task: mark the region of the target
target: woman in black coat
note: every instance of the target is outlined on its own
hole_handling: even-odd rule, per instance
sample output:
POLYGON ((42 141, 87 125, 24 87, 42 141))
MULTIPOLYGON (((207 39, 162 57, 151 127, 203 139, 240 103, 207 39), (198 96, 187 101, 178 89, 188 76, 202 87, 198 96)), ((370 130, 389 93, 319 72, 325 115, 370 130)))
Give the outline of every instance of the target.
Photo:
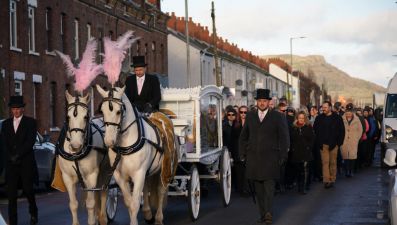
POLYGON ((296 177, 298 182, 298 191, 303 194, 307 193, 309 181, 309 162, 313 159, 312 152, 312 148, 314 140, 314 133, 307 116, 303 110, 296 114, 296 118, 291 128, 290 134, 291 138, 291 143, 290 161, 295 169, 296 173, 296 177))
POLYGON ((223 145, 227 147, 230 153, 233 160, 232 175, 232 181, 234 186, 238 192, 243 193, 243 180, 236 178, 236 174, 242 173, 240 171, 242 163, 239 154, 238 147, 239 136, 241 131, 241 127, 237 119, 237 113, 234 108, 226 108, 225 118, 223 121, 223 145))

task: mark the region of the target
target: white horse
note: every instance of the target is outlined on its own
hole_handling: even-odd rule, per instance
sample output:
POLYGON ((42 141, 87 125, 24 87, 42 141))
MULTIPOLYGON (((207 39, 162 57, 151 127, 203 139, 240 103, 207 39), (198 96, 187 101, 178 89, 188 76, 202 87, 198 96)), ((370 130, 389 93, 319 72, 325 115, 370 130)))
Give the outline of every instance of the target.
MULTIPOLYGON (((81 175, 85 188, 92 188, 96 187, 100 164, 103 159, 104 155, 98 152, 95 148, 99 149, 104 147, 103 138, 99 130, 101 120, 97 119, 92 122, 98 124, 95 126, 89 122, 89 113, 88 109, 89 95, 82 97, 73 97, 66 90, 67 108, 67 128, 65 138, 60 143, 63 148, 58 158, 60 170, 62 171, 62 177, 66 187, 70 200, 69 205, 73 220, 72 225, 79 225, 77 212, 78 208, 78 203, 76 195, 76 185, 79 180, 78 170, 81 175), (95 149, 88 150, 92 147, 95 149), (92 143, 89 142, 91 138, 92 143)), ((98 192, 88 191, 86 194, 86 200, 85 204, 88 212, 88 224, 93 225, 97 224, 98 218, 101 225, 107 224, 106 205, 106 192, 101 190, 100 197, 98 192)))
POLYGON ((137 216, 140 205, 140 197, 143 190, 144 192, 144 201, 143 210, 145 221, 153 221, 152 213, 150 207, 149 198, 148 194, 150 190, 150 200, 157 209, 155 217, 155 224, 163 224, 163 209, 167 188, 162 185, 160 179, 160 172, 163 156, 150 142, 161 145, 160 141, 157 137, 154 128, 141 118, 124 93, 126 87, 120 88, 117 87, 109 91, 105 91, 97 84, 97 89, 103 98, 100 108, 104 116, 105 132, 104 142, 109 149, 109 157, 112 166, 118 157, 121 157, 114 172, 114 177, 122 192, 125 204, 128 209, 130 217, 130 225, 138 225, 137 216), (150 185, 149 181, 145 182, 146 175, 151 176, 149 180, 155 185, 150 185), (118 150, 124 151, 124 154, 117 155, 118 150), (133 184, 133 190, 131 194, 130 180, 133 184), (133 150, 131 154, 126 153, 127 149, 133 150))

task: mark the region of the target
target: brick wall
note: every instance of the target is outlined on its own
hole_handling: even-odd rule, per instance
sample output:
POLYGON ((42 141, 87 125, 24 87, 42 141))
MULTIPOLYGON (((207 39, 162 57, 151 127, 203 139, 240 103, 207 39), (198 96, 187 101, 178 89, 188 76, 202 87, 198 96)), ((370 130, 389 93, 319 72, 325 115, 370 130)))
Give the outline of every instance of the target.
MULTIPOLYGON (((160 11, 160 1, 133 1, 137 4, 121 1, 91 0, 40 0, 35 10, 35 45, 37 54, 29 54, 28 23, 28 0, 15 1, 17 5, 17 17, 18 47, 21 51, 10 50, 10 29, 9 10, 10 0, 0 1, 0 11, 3 16, 0 23, 0 72, 2 68, 6 72, 4 77, 0 73, 0 118, 4 118, 10 115, 6 105, 10 96, 15 94, 14 89, 15 82, 14 75, 15 71, 24 72, 25 78, 22 82, 24 99, 26 103, 25 114, 31 116, 36 115, 40 132, 48 131, 51 135, 52 140, 56 140, 58 134, 57 130, 50 132, 55 127, 61 128, 65 117, 65 96, 64 92, 67 88, 72 90, 72 80, 66 76, 65 69, 60 59, 51 52, 48 52, 48 37, 50 41, 51 51, 65 49, 65 53, 69 55, 74 59, 74 22, 77 18, 79 25, 79 56, 81 56, 88 38, 87 31, 87 24, 91 24, 91 35, 98 39, 101 32, 105 36, 111 35, 114 40, 127 30, 134 30, 136 35, 141 37, 140 41, 132 46, 132 50, 127 58, 134 55, 143 54, 147 56, 148 72, 163 75, 167 75, 167 44, 166 23, 169 17, 160 11), (50 97, 51 89, 55 84, 56 92, 53 97, 55 104, 54 114, 50 112, 50 97), (46 10, 50 8, 50 32, 46 30, 46 10), (64 20, 64 43, 61 38, 61 14, 65 15, 64 20), (33 83, 33 74, 41 75, 42 82, 33 83), (52 115, 55 115, 55 125, 51 124, 52 115), (143 51, 147 45, 147 52, 143 51)), ((106 87, 107 83, 104 76, 101 76, 94 81, 106 87)), ((99 102, 99 95, 95 92, 94 97, 95 109, 99 102)))

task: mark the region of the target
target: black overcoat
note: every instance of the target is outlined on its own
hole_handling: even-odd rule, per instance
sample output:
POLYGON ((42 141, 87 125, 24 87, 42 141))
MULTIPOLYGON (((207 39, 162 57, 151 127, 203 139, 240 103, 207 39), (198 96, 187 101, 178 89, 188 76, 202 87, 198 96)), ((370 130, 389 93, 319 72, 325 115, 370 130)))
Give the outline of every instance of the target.
POLYGON ((328 144, 330 150, 334 149, 337 146, 342 146, 344 141, 345 131, 344 124, 341 116, 340 116, 334 112, 330 115, 329 116, 331 120, 332 120, 330 126, 327 126, 325 122, 327 116, 325 114, 321 114, 317 116, 313 126, 316 137, 316 144, 318 144, 320 149, 321 149, 323 144, 328 144), (328 143, 324 143, 324 140, 328 140, 328 143))
POLYGON ((155 75, 145 74, 145 79, 143 85, 140 96, 138 93, 138 89, 137 84, 136 75, 132 75, 127 77, 125 83, 126 86, 125 93, 132 104, 136 106, 139 111, 143 111, 146 103, 150 103, 153 110, 159 110, 159 104, 161 99, 161 95, 160 84, 158 79, 155 75))
POLYGON ((312 152, 312 148, 314 143, 314 133, 313 128, 309 125, 306 124, 300 127, 295 124, 293 124, 291 130, 290 129, 291 141, 291 147, 289 156, 290 156, 289 160, 292 162, 296 163, 306 161, 311 161, 313 158, 312 152))
POLYGON ((247 179, 256 180, 263 180, 280 179, 280 168, 281 162, 285 162, 287 158, 287 154, 290 142, 288 127, 285 115, 273 110, 269 110, 262 122, 260 122, 257 110, 253 110, 248 113, 239 139, 240 149, 239 147, 240 154, 246 161, 246 175, 247 179))
POLYGON ((13 179, 19 179, 15 173, 19 171, 19 175, 22 179, 27 178, 28 180, 37 181, 38 179, 37 166, 34 154, 33 147, 35 143, 36 139, 37 131, 36 121, 32 118, 26 116, 22 116, 21 120, 16 133, 15 133, 13 125, 13 118, 6 119, 3 123, 2 128, 1 137, 4 144, 5 150, 7 152, 6 169, 6 180, 13 179), (11 158, 16 155, 19 155, 17 162, 12 163, 11 158))

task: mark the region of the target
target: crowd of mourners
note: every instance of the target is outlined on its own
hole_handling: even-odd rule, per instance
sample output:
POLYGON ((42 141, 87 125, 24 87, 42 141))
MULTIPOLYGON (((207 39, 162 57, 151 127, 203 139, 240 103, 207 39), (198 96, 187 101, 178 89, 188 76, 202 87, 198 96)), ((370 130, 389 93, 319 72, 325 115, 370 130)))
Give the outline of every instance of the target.
MULTIPOLYGON (((363 168, 371 165, 374 158, 375 147, 379 140, 382 116, 382 110, 367 106, 363 108, 356 107, 351 103, 343 105, 339 102, 332 103, 326 100, 321 106, 312 106, 296 109, 288 105, 286 99, 281 99, 276 107, 271 101, 268 109, 277 111, 285 115, 288 126, 290 144, 287 161, 280 168, 281 177, 275 182, 276 193, 282 193, 288 190, 296 190, 301 194, 307 194, 312 182, 322 182, 326 189, 334 187, 337 176, 351 178, 363 168)), ((239 154, 239 137, 246 121, 247 112, 257 110, 257 105, 247 106, 227 105, 223 111, 223 145, 229 149, 233 160, 232 175, 233 186, 240 195, 247 197, 252 190, 245 176, 245 158, 239 154)))

